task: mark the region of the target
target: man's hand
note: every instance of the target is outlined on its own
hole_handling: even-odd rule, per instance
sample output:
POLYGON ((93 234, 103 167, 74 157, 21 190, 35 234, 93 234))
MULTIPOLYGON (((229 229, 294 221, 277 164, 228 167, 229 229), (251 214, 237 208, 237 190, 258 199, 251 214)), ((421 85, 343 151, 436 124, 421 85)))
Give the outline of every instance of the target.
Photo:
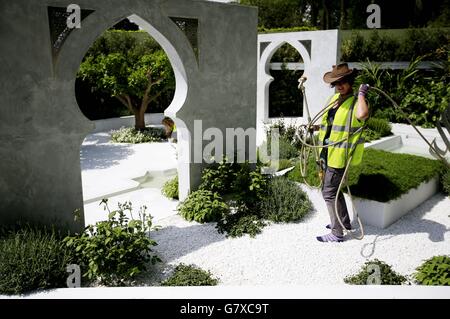
POLYGON ((365 97, 370 87, 368 84, 361 84, 359 88, 358 96, 362 96, 365 97))

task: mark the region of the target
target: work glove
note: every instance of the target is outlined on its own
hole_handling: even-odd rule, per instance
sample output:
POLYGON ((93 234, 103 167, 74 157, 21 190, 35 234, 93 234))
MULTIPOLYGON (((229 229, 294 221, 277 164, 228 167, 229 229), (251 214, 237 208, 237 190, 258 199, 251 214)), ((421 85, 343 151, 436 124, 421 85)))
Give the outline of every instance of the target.
POLYGON ((358 96, 362 96, 365 97, 368 91, 370 86, 367 84, 361 84, 359 88, 358 96))

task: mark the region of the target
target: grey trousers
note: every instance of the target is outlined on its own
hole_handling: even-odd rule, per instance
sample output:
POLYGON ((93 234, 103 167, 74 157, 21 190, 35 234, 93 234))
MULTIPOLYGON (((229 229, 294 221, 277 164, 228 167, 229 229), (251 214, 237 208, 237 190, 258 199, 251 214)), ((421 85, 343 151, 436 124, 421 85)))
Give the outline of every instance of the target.
MULTIPOLYGON (((327 167, 326 170, 324 181, 322 189, 322 195, 326 203, 330 217, 332 233, 337 236, 343 236, 343 229, 338 220, 336 216, 335 209, 335 201, 337 194, 338 188, 344 173, 344 168, 340 169, 337 168, 327 167)), ((338 197, 338 201, 337 206, 339 216, 344 226, 349 229, 351 228, 351 225, 349 216, 343 193, 341 192, 338 197)))

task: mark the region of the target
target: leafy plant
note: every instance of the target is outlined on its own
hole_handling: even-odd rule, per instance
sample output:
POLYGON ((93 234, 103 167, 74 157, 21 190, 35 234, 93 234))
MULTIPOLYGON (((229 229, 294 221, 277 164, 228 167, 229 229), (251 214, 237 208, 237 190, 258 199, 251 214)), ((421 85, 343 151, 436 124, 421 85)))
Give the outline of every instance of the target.
POLYGON ((144 205, 139 211, 139 219, 134 219, 132 212, 132 202, 118 203, 118 210, 110 211, 106 199, 101 202, 108 211, 108 220, 98 222, 94 225, 87 226, 82 234, 74 236, 68 236, 64 240, 67 246, 75 250, 77 262, 84 273, 83 274, 87 279, 93 281, 98 280, 101 284, 110 285, 119 285, 132 284, 137 275, 147 270, 147 262, 154 264, 161 260, 153 252, 151 247, 157 245, 155 241, 150 239, 148 234, 152 228, 152 217, 146 213, 146 208, 144 205), (126 211, 132 218, 127 217, 126 211))
POLYGON ((178 176, 175 176, 174 178, 168 181, 163 185, 162 190, 162 194, 169 198, 174 199, 178 199, 179 197, 178 188, 179 190, 178 176))
POLYGON ((202 182, 198 188, 211 191, 222 195, 231 193, 235 192, 233 191, 232 184, 236 176, 239 169, 239 165, 235 163, 228 163, 225 159, 219 163, 215 163, 204 169, 202 173, 202 182))
POLYGON ((72 263, 73 255, 73 251, 63 243, 59 233, 52 229, 39 228, 30 226, 24 226, 17 230, 9 231, 0 239, 0 294, 21 294, 30 292, 36 290, 66 287, 66 281, 68 274, 66 271, 66 266, 72 263))
POLYGON ((305 192, 302 191, 296 183, 284 177, 277 177, 270 180, 267 195, 261 203, 261 210, 264 217, 275 222, 296 222, 302 219, 305 215, 311 211, 312 205, 305 192))
POLYGON ((435 256, 427 260, 421 265, 416 269, 417 271, 414 275, 414 277, 419 284, 424 285, 433 285, 450 286, 450 256, 446 255, 439 256, 435 256))
POLYGON ((222 216, 224 214, 228 211, 228 207, 226 203, 224 203, 222 197, 217 193, 204 189, 200 189, 189 194, 185 201, 181 202, 178 206, 178 210, 180 215, 187 220, 190 221, 194 220, 200 223, 210 222, 219 220, 222 216))
POLYGON ((345 277, 344 280, 345 283, 355 285, 365 285, 369 284, 368 281, 371 282, 370 276, 375 277, 379 275, 378 279, 379 279, 381 285, 399 285, 407 283, 407 278, 404 276, 394 271, 391 266, 380 260, 374 258, 374 260, 366 262, 362 267, 359 273, 354 275, 345 277), (374 270, 378 269, 379 271, 374 270))
POLYGON ((229 211, 224 215, 222 219, 218 221, 216 227, 220 233, 226 233, 228 237, 240 237, 246 234, 253 238, 258 234, 261 233, 262 229, 266 224, 262 218, 261 215, 251 211, 244 206, 243 207, 239 207, 234 211, 229 211))
POLYGON ((446 193, 450 196, 450 169, 447 168, 447 169, 444 175, 443 173, 442 182, 443 188, 446 193))
POLYGON ((392 127, 389 122, 385 119, 370 117, 367 121, 367 126, 364 132, 365 141, 368 142, 387 136, 392 135, 392 127))
POLYGON ((157 142, 165 140, 164 132, 160 129, 154 128, 150 128, 148 127, 142 130, 138 130, 130 127, 128 128, 123 127, 118 130, 113 130, 111 134, 111 141, 117 143, 129 143, 136 144, 140 143, 157 142))
POLYGON ((177 265, 175 269, 173 274, 167 279, 161 282, 161 286, 213 286, 217 285, 219 280, 212 277, 211 271, 206 271, 194 265, 187 265, 182 263, 177 265))

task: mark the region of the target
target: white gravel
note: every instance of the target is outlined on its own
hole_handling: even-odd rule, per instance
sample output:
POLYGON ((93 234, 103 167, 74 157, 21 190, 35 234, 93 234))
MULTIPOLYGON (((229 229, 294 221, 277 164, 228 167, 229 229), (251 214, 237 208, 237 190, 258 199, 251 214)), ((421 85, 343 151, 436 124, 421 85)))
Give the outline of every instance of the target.
POLYGON ((183 220, 180 216, 176 215, 157 221, 163 228, 151 236, 158 242, 156 250, 167 266, 172 267, 179 263, 193 264, 210 271, 219 278, 222 285, 344 285, 343 278, 358 271, 367 260, 376 258, 391 264, 395 270, 405 275, 410 275, 423 260, 436 255, 450 253, 450 199, 441 194, 436 195, 386 229, 365 226, 366 237, 361 241, 350 238, 342 243, 320 243, 314 237, 328 232, 324 227, 329 221, 325 204, 318 191, 305 189, 315 206, 315 212, 302 222, 293 224, 273 224, 264 228, 262 233, 253 238, 248 236, 237 238, 227 238, 216 231, 214 223, 200 224, 183 220))

